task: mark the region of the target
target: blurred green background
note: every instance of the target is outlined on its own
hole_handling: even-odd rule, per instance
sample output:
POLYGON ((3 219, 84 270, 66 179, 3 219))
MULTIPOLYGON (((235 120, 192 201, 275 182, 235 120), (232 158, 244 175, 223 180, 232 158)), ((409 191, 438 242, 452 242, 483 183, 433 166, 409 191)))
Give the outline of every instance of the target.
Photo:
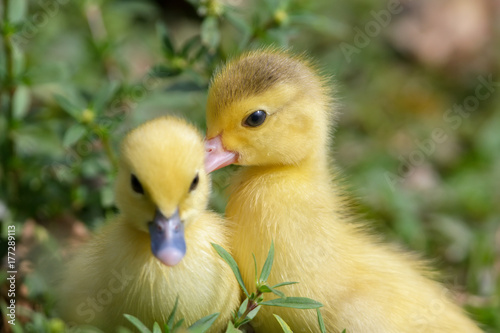
MULTIPOLYGON (((386 239, 399 243, 432 259, 456 298, 488 332, 500 332, 500 4, 495 0, 314 1, 288 0, 258 1, 230 0, 183 1, 83 0, 0 0, 2 42, 0 46, 0 202, 2 274, 2 313, 9 299, 7 281, 7 225, 16 226, 17 326, 10 326, 4 315, 1 332, 60 332, 65 329, 54 310, 54 294, 50 279, 63 259, 89 237, 89 233, 117 211, 113 205, 113 182, 118 144, 126 131, 146 120, 163 114, 175 114, 187 118, 204 130, 206 93, 211 73, 227 59, 246 51, 271 44, 309 55, 330 78, 338 115, 332 151, 350 189, 359 204, 357 209, 386 239)), ((228 169, 214 173, 213 209, 222 212, 225 204, 228 169)))

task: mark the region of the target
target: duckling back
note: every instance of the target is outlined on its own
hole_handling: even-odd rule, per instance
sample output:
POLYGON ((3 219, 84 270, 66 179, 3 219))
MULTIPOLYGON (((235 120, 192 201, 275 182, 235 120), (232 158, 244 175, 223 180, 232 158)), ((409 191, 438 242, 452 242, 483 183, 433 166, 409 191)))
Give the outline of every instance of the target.
POLYGON ((239 302, 239 291, 237 283, 231 270, 212 248, 211 243, 216 243, 229 250, 229 234, 225 221, 216 214, 206 210, 209 180, 204 170, 202 139, 197 130, 182 120, 167 117, 156 119, 141 126, 130 133, 124 141, 116 187, 116 198, 121 213, 98 231, 89 243, 82 248, 67 265, 61 290, 61 311, 65 319, 79 325, 90 324, 110 333, 120 326, 128 326, 123 313, 134 315, 151 328, 154 322, 166 323, 177 297, 179 301, 177 319, 184 318, 187 326, 203 317, 216 312, 221 313, 210 332, 220 332, 226 325, 239 302), (157 237, 158 233, 176 241, 160 240, 159 249, 155 249, 153 237, 157 237))

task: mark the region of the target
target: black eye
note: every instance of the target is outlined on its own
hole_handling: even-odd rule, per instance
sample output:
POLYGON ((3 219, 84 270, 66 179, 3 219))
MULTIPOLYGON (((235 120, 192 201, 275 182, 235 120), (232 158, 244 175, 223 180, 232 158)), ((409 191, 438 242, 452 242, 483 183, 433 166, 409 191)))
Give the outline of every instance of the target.
POLYGON ((144 194, 144 190, 140 182, 134 174, 131 174, 131 186, 134 192, 135 192, 139 194, 144 194))
POLYGON ((262 110, 257 110, 251 114, 246 118, 244 122, 244 126, 255 127, 262 125, 265 120, 267 116, 266 112, 262 110))
POLYGON ((199 176, 197 173, 196 175, 192 182, 190 186, 189 191, 190 192, 196 189, 198 185, 199 181, 199 176))

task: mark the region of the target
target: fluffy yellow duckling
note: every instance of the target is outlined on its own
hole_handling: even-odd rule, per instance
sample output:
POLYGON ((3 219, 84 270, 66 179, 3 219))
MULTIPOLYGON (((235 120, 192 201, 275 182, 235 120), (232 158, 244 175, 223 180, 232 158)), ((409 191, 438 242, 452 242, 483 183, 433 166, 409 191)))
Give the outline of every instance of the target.
POLYGON ((65 273, 62 290, 62 311, 65 319, 72 323, 93 325, 107 332, 112 332, 120 325, 128 325, 123 313, 134 315, 151 328, 155 320, 161 324, 166 323, 178 295, 179 301, 176 319, 184 318, 187 326, 210 313, 221 312, 211 332, 222 332, 239 302, 239 288, 231 270, 211 246, 211 241, 227 249, 229 240, 224 220, 216 214, 206 210, 209 191, 209 179, 204 168, 204 148, 202 138, 196 129, 181 119, 164 117, 147 122, 127 135, 123 143, 116 188, 116 199, 120 214, 100 230, 94 237, 70 262, 65 273))
MULTIPOLYGON (((207 172, 232 163, 245 166, 234 177, 225 216, 231 221, 234 234, 232 249, 247 286, 255 286, 252 252, 260 265, 264 263, 272 239, 275 243, 275 259, 269 285, 284 281, 301 282, 282 289, 287 295, 308 297, 325 304, 321 311, 325 321, 327 332, 389 332, 480 332, 479 328, 450 299, 446 289, 432 280, 432 276, 423 263, 412 255, 386 244, 363 230, 363 225, 355 223, 341 189, 333 180, 328 151, 329 132, 332 121, 331 103, 325 81, 317 73, 307 60, 279 51, 266 50, 249 53, 229 63, 214 76, 210 87, 207 108, 207 172)), ((279 326, 271 313, 276 313, 288 323, 294 332, 318 332, 316 311, 281 308, 263 308, 256 318, 256 329, 260 332, 280 332, 279 326)))

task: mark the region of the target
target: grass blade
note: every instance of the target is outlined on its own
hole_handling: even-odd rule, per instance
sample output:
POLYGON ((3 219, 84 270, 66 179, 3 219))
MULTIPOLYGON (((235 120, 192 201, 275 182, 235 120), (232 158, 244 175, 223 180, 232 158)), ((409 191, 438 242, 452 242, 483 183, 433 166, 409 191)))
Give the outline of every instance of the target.
POLYGON ((260 302, 259 305, 275 306, 292 308, 303 309, 315 309, 324 306, 320 303, 311 299, 303 297, 288 297, 286 298, 277 298, 272 300, 260 302))
POLYGON ((212 325, 215 321, 219 315, 219 313, 215 313, 208 316, 202 318, 189 327, 188 332, 193 333, 205 333, 212 325))
POLYGON ((237 264, 234 259, 225 249, 218 245, 213 243, 211 243, 217 252, 222 258, 230 267, 235 275, 237 280, 240 285, 240 286, 247 297, 251 297, 250 296, 245 286, 239 269, 237 264))
POLYGON ((271 245, 267 258, 262 269, 262 271, 260 277, 260 281, 267 281, 268 278, 270 274, 274 259, 274 242, 272 242, 271 245))
POLYGON ((158 323, 156 321, 153 326, 153 333, 162 333, 161 330, 161 329, 158 323))
POLYGON ((279 283, 273 286, 270 287, 274 289, 276 288, 288 285, 296 284, 300 282, 281 282, 283 283, 279 283))
POLYGON ((319 323, 320 331, 322 333, 326 333, 326 331, 324 323, 323 318, 319 309, 317 309, 318 323, 319 323))
POLYGON ((175 314, 178 306, 179 296, 177 296, 176 299, 174 306, 171 312, 167 321, 167 324, 169 328, 172 328, 174 324, 175 314))
POLYGON ((125 318, 131 322, 141 333, 151 333, 151 331, 137 318, 133 316, 128 314, 124 314, 125 318))
POLYGON ((279 316, 275 314, 274 315, 275 317, 279 323, 285 333, 293 333, 293 332, 286 322, 279 316))

